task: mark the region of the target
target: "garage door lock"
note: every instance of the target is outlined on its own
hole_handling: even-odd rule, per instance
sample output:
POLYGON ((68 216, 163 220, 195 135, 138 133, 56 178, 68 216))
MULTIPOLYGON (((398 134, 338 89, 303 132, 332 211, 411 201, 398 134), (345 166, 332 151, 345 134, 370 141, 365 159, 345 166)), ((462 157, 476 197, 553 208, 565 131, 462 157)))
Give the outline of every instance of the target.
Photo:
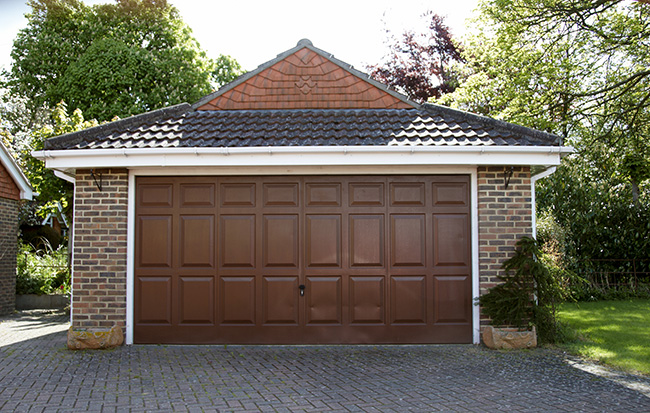
POLYGON ((300 296, 304 296, 305 285, 299 285, 300 292, 300 296))

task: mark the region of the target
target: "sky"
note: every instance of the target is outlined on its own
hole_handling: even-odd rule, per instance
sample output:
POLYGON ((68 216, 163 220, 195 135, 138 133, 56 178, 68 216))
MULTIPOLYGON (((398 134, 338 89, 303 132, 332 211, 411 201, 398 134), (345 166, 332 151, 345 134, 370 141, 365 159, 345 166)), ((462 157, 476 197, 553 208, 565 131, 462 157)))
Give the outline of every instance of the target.
MULTIPOLYGON (((317 47, 330 53, 339 59, 365 72, 365 65, 379 63, 388 50, 386 29, 397 35, 406 30, 421 32, 427 28, 427 22, 421 17, 428 9, 444 17, 454 35, 461 36, 464 32, 466 18, 470 17, 478 0, 323 0, 319 1, 301 0, 169 0, 179 10, 183 19, 193 30, 194 36, 210 57, 215 58, 220 54, 232 55, 247 72, 274 58, 280 53, 295 46, 300 39, 307 38, 317 47)), ((31 11, 25 0, 0 0, 0 67, 9 69, 11 61, 10 54, 13 41, 19 30, 28 24, 24 14, 31 11)), ((85 0, 85 4, 114 3, 110 0, 85 0)))

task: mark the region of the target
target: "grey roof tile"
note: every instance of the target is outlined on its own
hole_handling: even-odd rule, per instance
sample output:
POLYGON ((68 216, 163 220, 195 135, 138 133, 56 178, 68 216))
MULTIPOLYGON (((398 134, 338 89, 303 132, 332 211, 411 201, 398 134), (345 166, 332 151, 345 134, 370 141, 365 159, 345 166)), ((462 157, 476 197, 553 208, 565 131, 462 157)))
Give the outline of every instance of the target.
POLYGON ((560 138, 554 135, 480 116, 435 105, 424 105, 417 109, 338 109, 199 111, 185 105, 174 107, 137 116, 83 131, 60 136, 46 141, 45 150, 68 149, 104 149, 194 147, 254 147, 277 146, 393 146, 397 145, 422 146, 560 146, 560 138))

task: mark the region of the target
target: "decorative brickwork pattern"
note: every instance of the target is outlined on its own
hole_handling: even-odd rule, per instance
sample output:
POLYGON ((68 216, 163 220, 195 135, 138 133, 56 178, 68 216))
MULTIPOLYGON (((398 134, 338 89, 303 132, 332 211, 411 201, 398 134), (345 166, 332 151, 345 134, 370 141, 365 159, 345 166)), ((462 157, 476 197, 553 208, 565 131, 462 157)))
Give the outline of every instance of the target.
POLYGON ((208 103, 201 106, 198 110, 239 110, 262 109, 359 109, 376 108, 387 109, 412 108, 412 106, 373 85, 368 81, 358 77, 317 53, 307 48, 302 48, 242 83, 220 95, 208 103))
POLYGON ((0 197, 18 201, 20 198, 20 191, 18 187, 9 173, 4 166, 0 162, 0 197))
POLYGON ((109 328, 116 324, 123 327, 126 323, 127 222, 128 172, 124 169, 95 170, 95 174, 101 174, 102 191, 97 187, 93 178, 88 170, 78 170, 76 174, 74 231, 72 320, 74 328, 109 328))
POLYGON ((532 236, 532 198, 530 182, 530 167, 515 167, 507 189, 505 187, 505 175, 506 167, 498 166, 496 167, 478 167, 478 203, 479 225, 479 260, 480 294, 485 293, 500 282, 498 277, 503 274, 502 265, 514 252, 516 243, 522 236, 532 236))
POLYGON ((15 293, 16 271, 17 238, 19 201, 0 197, 0 315, 8 314, 15 310, 15 293))

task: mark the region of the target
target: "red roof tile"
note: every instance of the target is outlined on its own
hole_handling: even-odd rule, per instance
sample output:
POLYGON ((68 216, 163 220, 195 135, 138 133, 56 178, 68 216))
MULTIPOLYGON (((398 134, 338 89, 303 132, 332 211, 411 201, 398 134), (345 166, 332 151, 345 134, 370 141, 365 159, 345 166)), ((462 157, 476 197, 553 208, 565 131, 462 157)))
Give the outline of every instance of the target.
POLYGON ((308 47, 303 47, 246 80, 198 107, 198 110, 262 110, 285 109, 407 109, 413 106, 362 78, 347 70, 308 47))

